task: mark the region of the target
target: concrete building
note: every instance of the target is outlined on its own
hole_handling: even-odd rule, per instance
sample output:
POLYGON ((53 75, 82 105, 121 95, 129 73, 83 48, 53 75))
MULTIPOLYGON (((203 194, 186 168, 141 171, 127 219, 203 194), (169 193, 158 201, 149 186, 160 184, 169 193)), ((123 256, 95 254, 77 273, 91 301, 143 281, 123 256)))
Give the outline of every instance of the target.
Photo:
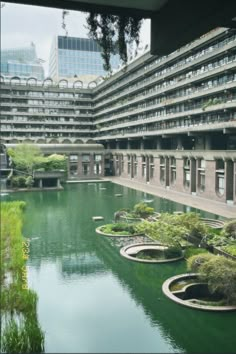
POLYGON ((4 75, 6 77, 11 77, 15 76, 19 77, 23 79, 27 79, 30 77, 34 77, 39 80, 44 80, 44 69, 41 63, 40 59, 37 58, 36 49, 34 43, 30 43, 32 44, 28 47, 15 48, 7 49, 1 49, 1 75, 4 75))
MULTIPOLYGON (((105 75, 106 73, 103 67, 103 61, 101 55, 101 47, 94 41, 90 39, 64 36, 56 36, 53 40, 50 53, 49 70, 49 75, 52 79, 57 81, 63 78, 71 78, 89 75, 93 75, 94 78, 105 75)), ((119 62, 119 55, 111 55, 111 67, 114 69, 118 68, 119 62)))
POLYGON ((167 56, 161 57, 152 56, 148 51, 128 65, 126 72, 120 71, 95 87, 83 88, 80 81, 75 82, 73 87, 69 87, 65 79, 57 83, 51 81, 22 83, 18 80, 5 81, 2 85, 2 117, 1 138, 4 145, 23 142, 34 142, 40 144, 49 144, 54 149, 61 144, 66 144, 67 153, 70 157, 70 178, 75 174, 77 178, 89 177, 92 170, 97 176, 109 173, 143 183, 163 188, 167 194, 169 190, 195 195, 230 204, 236 204, 236 31, 223 28, 217 28, 167 56), (89 144, 91 149, 92 143, 96 143, 89 153, 92 159, 88 170, 83 165, 89 157, 83 157, 79 149, 89 144), (100 167, 93 165, 100 161, 100 167), (100 150, 97 154, 95 146, 100 150))

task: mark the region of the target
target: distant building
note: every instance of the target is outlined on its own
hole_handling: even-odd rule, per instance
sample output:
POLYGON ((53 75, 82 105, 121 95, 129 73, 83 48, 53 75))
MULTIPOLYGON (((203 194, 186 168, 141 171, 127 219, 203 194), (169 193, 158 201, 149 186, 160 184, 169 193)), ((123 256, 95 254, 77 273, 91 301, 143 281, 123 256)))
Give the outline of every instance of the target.
MULTIPOLYGON (((102 76, 106 74, 103 68, 103 60, 101 56, 101 47, 94 41, 90 39, 72 37, 58 36, 54 38, 51 48, 49 66, 49 75, 53 80, 57 81, 58 79, 65 78, 78 77, 82 75, 87 75, 102 76)), ((118 68, 119 62, 119 55, 111 55, 111 67, 114 69, 118 68)))
POLYGON ((8 77, 17 76, 21 78, 26 79, 30 77, 34 77, 39 80, 44 80, 44 69, 40 61, 37 57, 36 53, 36 49, 34 43, 30 43, 32 44, 28 47, 15 48, 7 49, 1 49, 1 75, 8 77))

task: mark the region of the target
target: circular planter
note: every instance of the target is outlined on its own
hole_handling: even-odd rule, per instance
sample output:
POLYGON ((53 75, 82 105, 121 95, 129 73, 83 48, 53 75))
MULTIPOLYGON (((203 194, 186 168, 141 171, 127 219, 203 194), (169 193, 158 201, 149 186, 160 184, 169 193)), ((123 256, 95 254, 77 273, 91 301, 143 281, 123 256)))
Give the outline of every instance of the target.
POLYGON ((143 236, 143 234, 133 234, 125 235, 119 234, 113 235, 115 234, 111 234, 103 233, 105 232, 101 231, 101 228, 105 225, 101 225, 103 226, 100 226, 95 229, 96 233, 102 235, 110 237, 123 237, 127 238, 130 237, 143 236))
POLYGON ((165 295, 173 301, 184 306, 196 309, 210 311, 224 311, 222 312, 231 311, 236 311, 236 306, 212 306, 206 303, 206 305, 196 303, 197 299, 191 298, 193 299, 187 299, 185 300, 180 297, 182 297, 190 291, 191 291, 191 287, 202 286, 207 284, 203 283, 196 283, 197 275, 196 273, 187 273, 185 274, 178 275, 170 278, 165 281, 162 286, 162 290, 165 295), (193 279, 193 283, 183 286, 184 287, 180 290, 170 290, 171 286, 177 283, 180 281, 188 280, 189 279, 193 279))
POLYGON ((214 229, 222 229, 225 223, 224 221, 220 220, 212 219, 204 218, 200 218, 200 220, 206 224, 208 226, 214 229))
POLYGON ((159 243, 137 243, 122 247, 120 250, 120 254, 124 257, 130 260, 138 262, 147 263, 165 263, 177 261, 183 259, 183 255, 177 258, 163 259, 157 260, 159 259, 143 259, 132 256, 132 254, 136 254, 141 251, 150 250, 163 250, 168 248, 169 247, 159 243))
POLYGON ((153 214, 146 218, 137 218, 127 217, 124 213, 120 218, 120 219, 131 222, 135 222, 146 221, 144 220, 149 221, 157 221, 157 220, 161 215, 160 213, 156 212, 153 213, 153 214))

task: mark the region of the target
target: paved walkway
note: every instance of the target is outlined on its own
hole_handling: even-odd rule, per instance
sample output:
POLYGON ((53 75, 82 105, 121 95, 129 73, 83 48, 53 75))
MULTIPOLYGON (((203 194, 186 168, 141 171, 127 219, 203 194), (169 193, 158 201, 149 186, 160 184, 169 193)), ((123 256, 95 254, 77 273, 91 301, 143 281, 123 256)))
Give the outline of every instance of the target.
POLYGON ((134 189, 167 199, 186 205, 206 211, 218 215, 225 217, 225 218, 236 219, 236 205, 229 205, 219 202, 207 199, 200 197, 164 189, 150 185, 145 184, 132 180, 119 177, 106 177, 106 179, 114 183, 134 189))

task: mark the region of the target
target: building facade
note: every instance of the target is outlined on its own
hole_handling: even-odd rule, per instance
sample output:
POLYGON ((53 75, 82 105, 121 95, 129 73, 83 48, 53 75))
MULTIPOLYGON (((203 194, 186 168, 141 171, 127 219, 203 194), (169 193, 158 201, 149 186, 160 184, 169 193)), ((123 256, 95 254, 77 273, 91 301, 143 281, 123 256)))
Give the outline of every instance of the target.
POLYGON ((11 77, 15 76, 19 77, 23 79, 27 79, 30 77, 34 77, 39 80, 44 80, 44 69, 40 61, 37 57, 36 50, 34 43, 30 43, 32 44, 28 47, 17 48, 7 49, 1 49, 1 75, 4 75, 6 77, 11 77))
MULTIPOLYGON (((73 37, 63 36, 58 36, 53 39, 50 53, 49 70, 49 76, 54 80, 58 80, 61 78, 69 78, 78 77, 86 75, 102 76, 106 74, 103 67, 103 61, 101 55, 101 47, 94 41, 90 39, 73 37)), ((111 55, 111 68, 118 68, 119 62, 119 55, 111 55)))
POLYGON ((236 204, 236 31, 218 28, 186 46, 165 57, 156 57, 147 52, 129 64, 125 72, 119 71, 109 79, 92 88, 82 88, 79 81, 69 88, 65 79, 56 84, 48 79, 41 83, 16 83, 14 80, 2 83, 2 120, 1 139, 4 144, 23 142, 34 142, 40 144, 66 144, 68 149, 74 149, 74 144, 97 144, 104 147, 98 157, 93 156, 93 165, 96 159, 102 161, 99 167, 90 166, 89 171, 82 167, 83 157, 70 157, 70 166, 76 160, 71 170, 71 178, 74 172, 78 178, 89 175, 91 171, 97 171, 101 175, 109 173, 165 189, 168 197, 168 189, 230 204, 236 204))

